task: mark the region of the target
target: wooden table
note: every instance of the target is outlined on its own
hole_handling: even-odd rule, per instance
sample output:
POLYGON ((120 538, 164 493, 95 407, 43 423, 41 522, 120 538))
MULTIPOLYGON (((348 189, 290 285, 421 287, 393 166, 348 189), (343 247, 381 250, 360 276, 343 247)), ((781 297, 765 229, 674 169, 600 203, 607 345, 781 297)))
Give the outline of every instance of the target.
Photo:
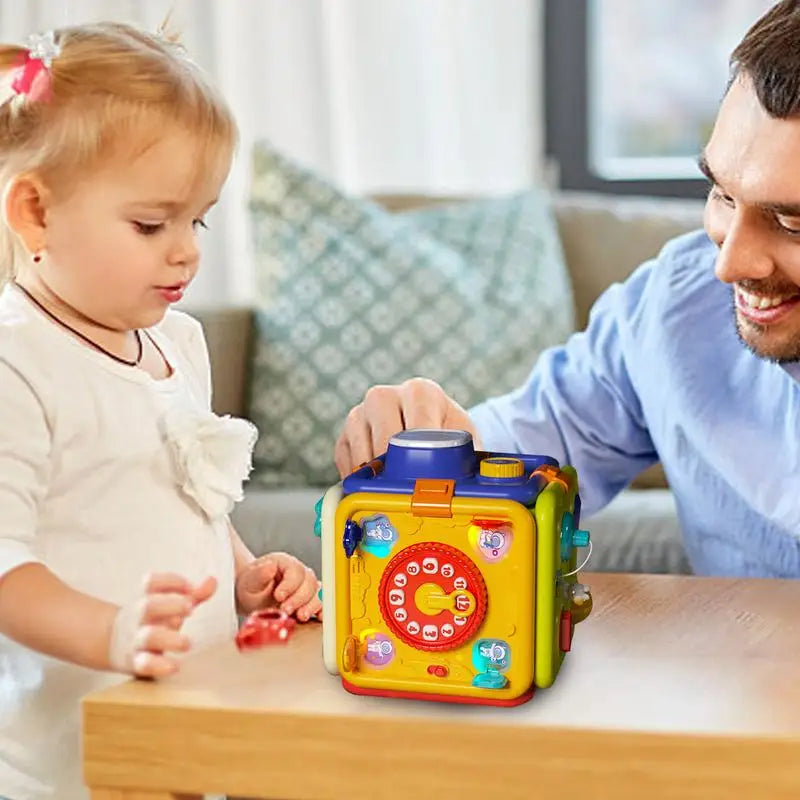
POLYGON ((391 800, 419 796, 448 799, 611 798, 615 800, 800 798, 800 582, 660 576, 587 574, 582 579, 593 588, 595 611, 576 631, 575 643, 553 688, 538 692, 530 703, 510 710, 351 696, 322 667, 320 625, 301 626, 290 643, 240 655, 232 644, 188 658, 181 673, 161 683, 132 681, 88 697, 84 703, 84 767, 93 800, 166 800, 181 793, 203 792, 283 799, 391 800))

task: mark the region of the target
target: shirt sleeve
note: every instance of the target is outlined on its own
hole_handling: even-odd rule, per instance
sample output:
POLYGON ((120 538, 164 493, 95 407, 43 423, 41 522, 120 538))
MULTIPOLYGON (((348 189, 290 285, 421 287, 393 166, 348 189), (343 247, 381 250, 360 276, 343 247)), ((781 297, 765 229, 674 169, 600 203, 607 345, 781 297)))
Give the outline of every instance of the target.
MULTIPOLYGON (((612 285, 596 302, 585 331, 573 335, 565 345, 545 351, 538 360, 524 385, 508 394, 487 401, 471 409, 470 414, 487 450, 549 455, 577 469, 583 511, 589 514, 601 509, 640 472, 658 460, 630 370, 631 363, 641 361, 634 349, 640 346, 637 331, 642 314, 650 299, 657 262, 648 262, 635 271, 625 283, 612 285)), ((658 353, 653 353, 650 361, 658 359, 658 353)))
POLYGON ((48 485, 52 436, 45 411, 38 395, 29 382, 13 365, 0 357, 0 486, 0 578, 9 571, 25 563, 42 561, 35 552, 38 507, 48 485))

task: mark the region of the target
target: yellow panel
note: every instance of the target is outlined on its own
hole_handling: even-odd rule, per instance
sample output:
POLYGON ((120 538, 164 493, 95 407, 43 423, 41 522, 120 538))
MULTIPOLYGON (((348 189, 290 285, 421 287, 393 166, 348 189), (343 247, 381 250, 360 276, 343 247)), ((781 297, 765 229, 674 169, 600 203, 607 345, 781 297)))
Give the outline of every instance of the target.
MULTIPOLYGON (((539 534, 538 538, 536 596, 535 685, 541 688, 549 687, 554 681, 564 657, 564 653, 560 648, 560 616, 565 607, 562 602, 563 596, 558 590, 556 579, 557 570, 564 574, 574 570, 576 565, 575 549, 571 548, 569 559, 562 561, 560 557, 560 538, 562 517, 565 512, 574 510, 574 503, 577 492, 577 475, 572 467, 566 466, 561 469, 570 479, 570 489, 568 493, 558 482, 551 482, 538 497, 534 509, 536 524, 539 534)), ((576 576, 565 577, 564 582, 575 582, 576 576)))
POLYGON ((343 498, 337 510, 335 530, 341 532, 348 518, 360 523, 373 514, 384 514, 398 533, 398 538, 387 558, 359 548, 348 560, 340 543, 336 543, 336 634, 339 669, 343 678, 355 686, 373 689, 489 698, 493 700, 511 700, 525 693, 533 682, 533 618, 536 529, 530 510, 512 500, 468 497, 453 497, 451 518, 414 517, 412 513, 410 496, 402 494, 356 493, 343 498), (447 544, 466 555, 479 570, 486 585, 488 600, 485 619, 468 642, 452 650, 436 651, 420 650, 400 640, 384 620, 380 611, 378 591, 383 571, 394 556, 411 545, 424 542, 447 544), (511 648, 510 666, 504 672, 510 683, 503 689, 476 687, 470 684, 478 670, 472 664, 472 652, 476 641, 483 638, 504 640, 511 648), (467 531, 475 518, 505 521, 512 526, 512 544, 504 559, 494 562, 486 560, 470 542, 467 531), (380 644, 379 633, 391 638, 395 654, 388 664, 376 668, 365 660, 366 646, 380 644), (448 672, 443 678, 430 673, 429 668, 448 672))

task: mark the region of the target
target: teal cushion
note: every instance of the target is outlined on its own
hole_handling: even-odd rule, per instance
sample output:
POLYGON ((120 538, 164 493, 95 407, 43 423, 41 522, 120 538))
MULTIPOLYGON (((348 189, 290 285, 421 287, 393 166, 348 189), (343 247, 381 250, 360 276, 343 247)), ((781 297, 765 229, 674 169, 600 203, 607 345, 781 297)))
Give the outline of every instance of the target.
POLYGON ((396 215, 367 200, 348 196, 327 181, 281 156, 264 142, 255 147, 251 208, 257 276, 256 330, 247 413, 260 430, 251 481, 271 486, 329 485, 338 479, 333 460, 333 446, 346 414, 373 383, 397 383, 417 374, 433 378, 464 407, 508 390, 523 381, 541 350, 564 341, 574 329, 572 292, 547 194, 537 188, 510 196, 428 208, 396 215))

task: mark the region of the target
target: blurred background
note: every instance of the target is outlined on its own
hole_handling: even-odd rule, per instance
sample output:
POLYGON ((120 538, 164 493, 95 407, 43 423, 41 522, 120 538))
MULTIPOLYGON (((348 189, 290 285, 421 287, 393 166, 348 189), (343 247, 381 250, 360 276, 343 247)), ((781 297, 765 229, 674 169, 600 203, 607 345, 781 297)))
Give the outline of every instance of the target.
POLYGON ((252 142, 262 139, 354 194, 419 193, 438 195, 490 195, 541 184, 552 187, 619 193, 699 197, 705 191, 694 161, 708 133, 726 81, 728 53, 748 27, 771 4, 765 0, 671 0, 667 3, 629 0, 242 0, 0 0, 0 34, 4 41, 23 41, 30 32, 96 19, 127 20, 155 30, 171 12, 170 26, 223 90, 234 109, 242 131, 242 146, 220 207, 213 212, 205 249, 207 261, 223 261, 227 269, 202 271, 194 288, 194 301, 248 302, 255 283, 246 209, 252 142))
MULTIPOLYGON (((184 302, 204 326, 211 360, 215 411, 249 418, 259 429, 253 473, 233 521, 254 553, 287 549, 318 568, 319 548, 311 532, 320 489, 338 480, 332 457, 337 432, 349 409, 376 383, 397 383, 417 374, 432 378, 465 407, 520 385, 540 353, 583 329, 596 298, 658 252, 669 239, 701 227, 706 184, 696 166, 728 81, 728 54, 771 3, 764 0, 177 0, 0 0, 0 36, 21 44, 31 32, 100 19, 128 21, 156 31, 165 20, 226 95, 241 128, 241 145, 219 205, 209 215, 201 269, 184 302)), ((673 495, 658 466, 644 472, 591 520, 594 571, 688 572, 673 495)))

